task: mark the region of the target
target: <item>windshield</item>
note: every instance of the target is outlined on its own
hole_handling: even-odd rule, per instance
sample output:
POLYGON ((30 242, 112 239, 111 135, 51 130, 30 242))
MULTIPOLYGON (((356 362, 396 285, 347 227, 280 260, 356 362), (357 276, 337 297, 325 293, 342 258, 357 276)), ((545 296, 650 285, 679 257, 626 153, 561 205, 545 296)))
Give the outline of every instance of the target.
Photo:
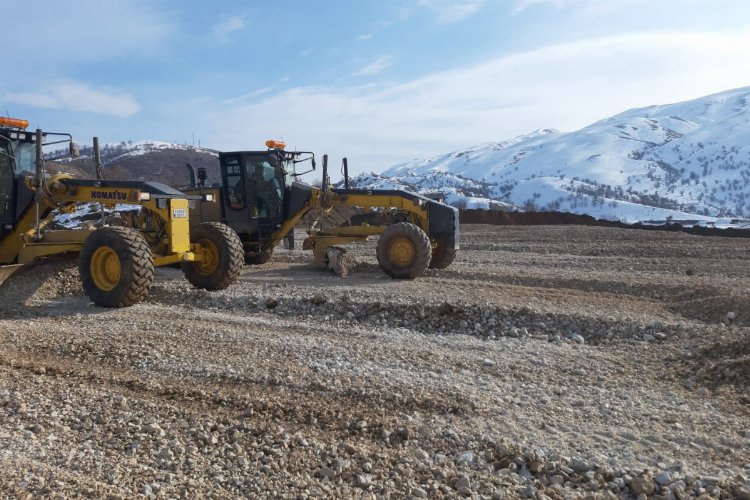
POLYGON ((19 174, 24 171, 29 172, 35 172, 36 154, 36 149, 35 144, 27 142, 15 141, 11 141, 11 149, 10 154, 15 157, 15 173, 19 174))
POLYGON ((282 162, 283 168, 286 174, 285 179, 287 186, 291 186, 292 182, 294 181, 295 169, 295 164, 293 160, 289 159, 282 162))

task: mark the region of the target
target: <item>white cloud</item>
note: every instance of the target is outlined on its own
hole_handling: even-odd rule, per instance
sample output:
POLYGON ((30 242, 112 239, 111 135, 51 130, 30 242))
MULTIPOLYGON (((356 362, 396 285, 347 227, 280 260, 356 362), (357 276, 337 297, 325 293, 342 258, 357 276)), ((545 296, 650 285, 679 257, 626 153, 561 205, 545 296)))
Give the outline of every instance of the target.
POLYGON ((364 67, 357 71, 352 74, 354 76, 372 76, 376 75, 380 73, 391 65, 392 57, 388 56, 384 56, 386 57, 381 57, 372 63, 364 67))
POLYGON ((132 95, 111 88, 95 89, 84 83, 69 81, 48 83, 41 91, 8 92, 2 97, 4 101, 31 106, 36 108, 61 109, 79 112, 87 112, 120 117, 128 117, 138 112, 142 108, 132 95))
POLYGON ((332 158, 349 157, 353 171, 380 170, 400 161, 442 153, 488 141, 496 141, 544 127, 573 130, 629 108, 684 100, 727 89, 750 85, 750 60, 745 53, 750 43, 750 29, 732 33, 662 32, 606 37, 550 46, 531 51, 493 59, 481 64, 435 73, 413 81, 389 86, 376 85, 342 88, 318 87, 295 88, 271 95, 244 106, 222 107, 204 110, 214 135, 210 139, 215 147, 229 149, 254 147, 268 137, 283 136, 295 147, 330 153, 332 158), (262 116, 264 120, 248 120, 247 116, 262 116))
POLYGON ((367 40, 372 38, 373 37, 373 33, 367 33, 357 36, 358 40, 367 40))
POLYGON ((262 95, 270 93, 274 88, 273 86, 267 86, 233 98, 225 99, 220 102, 223 104, 232 104, 232 105, 249 101, 262 95))
POLYGON ((576 1, 580 2, 584 0, 516 0, 514 10, 514 12, 518 13, 536 5, 549 4, 557 8, 561 8, 576 1))
POLYGON ((479 10, 484 2, 484 0, 417 0, 417 5, 428 8, 434 12, 437 18, 440 23, 452 23, 458 21, 475 13, 479 10))
POLYGON ((232 16, 214 25, 212 30, 215 37, 222 43, 226 43, 230 41, 229 35, 246 27, 246 23, 244 19, 238 16, 232 16))

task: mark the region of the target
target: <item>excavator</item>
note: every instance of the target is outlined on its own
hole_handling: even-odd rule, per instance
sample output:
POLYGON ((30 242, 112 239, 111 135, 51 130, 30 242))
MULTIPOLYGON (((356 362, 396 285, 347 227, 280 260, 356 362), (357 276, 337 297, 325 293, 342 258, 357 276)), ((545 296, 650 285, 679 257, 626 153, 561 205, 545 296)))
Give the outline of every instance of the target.
POLYGON ((320 188, 298 181, 300 176, 316 170, 315 155, 311 152, 286 150, 286 143, 270 140, 265 142, 266 150, 254 151, 219 152, 219 160, 222 183, 211 186, 205 186, 206 171, 188 166, 191 176, 190 186, 181 189, 187 194, 215 199, 218 203, 198 202, 190 212, 191 225, 219 221, 232 228, 241 238, 246 264, 263 264, 271 258, 275 246, 290 234, 298 222, 309 212, 316 211, 319 216, 312 225, 303 244, 303 249, 312 251, 317 261, 330 268, 342 250, 341 245, 365 240, 372 236, 379 236, 376 251, 377 260, 385 273, 396 279, 413 279, 422 274, 428 267, 442 269, 451 265, 459 248, 459 229, 458 210, 439 201, 401 190, 354 189, 349 187, 348 164, 345 157, 342 162, 343 187, 332 188, 328 174, 328 156, 323 156, 323 178, 320 188), (339 207, 352 207, 375 216, 367 218, 364 223, 322 227, 322 216, 339 207), (303 172, 297 172, 297 165, 310 161, 311 168, 303 172))
MULTIPOLYGON (((158 182, 118 181, 103 179, 78 179, 63 173, 48 176, 45 170, 44 147, 64 143, 69 145, 69 156, 78 156, 78 149, 70 134, 41 131, 28 132, 28 120, 0 117, 0 283, 20 267, 54 255, 78 254, 78 266, 84 291, 96 305, 104 307, 126 307, 145 299, 154 280, 154 267, 180 264, 188 281, 197 288, 215 290, 226 288, 239 276, 243 263, 242 243, 234 230, 218 222, 208 222, 191 226, 189 218, 191 207, 199 203, 214 203, 210 196, 196 198, 158 182), (54 215, 74 212, 82 202, 101 207, 102 220, 81 230, 56 227, 54 215), (105 208, 113 209, 119 204, 140 206, 139 213, 120 225, 107 225, 104 216, 105 208)), ((95 137, 95 162, 100 166, 98 141, 95 137)))

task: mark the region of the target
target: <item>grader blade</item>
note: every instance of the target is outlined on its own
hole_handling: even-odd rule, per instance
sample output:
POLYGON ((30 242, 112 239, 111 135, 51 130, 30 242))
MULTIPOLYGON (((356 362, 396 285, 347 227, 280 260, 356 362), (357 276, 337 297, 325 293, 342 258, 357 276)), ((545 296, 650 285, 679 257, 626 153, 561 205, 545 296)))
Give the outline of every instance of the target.
POLYGON ((15 265, 0 266, 0 286, 14 273, 18 270, 24 266, 21 264, 15 265))
POLYGON ((356 265, 356 261, 352 255, 345 249, 341 247, 337 247, 329 247, 326 252, 326 261, 328 269, 342 277, 348 276, 353 270, 356 265))

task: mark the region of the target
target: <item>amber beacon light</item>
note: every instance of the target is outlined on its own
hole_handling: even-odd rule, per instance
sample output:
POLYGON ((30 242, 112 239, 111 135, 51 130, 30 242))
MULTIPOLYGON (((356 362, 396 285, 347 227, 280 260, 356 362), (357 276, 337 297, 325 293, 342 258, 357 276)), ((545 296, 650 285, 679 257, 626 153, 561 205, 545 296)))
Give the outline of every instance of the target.
POLYGON ((282 150, 285 148, 286 144, 283 142, 272 140, 268 140, 265 142, 265 146, 271 149, 277 149, 282 150))
POLYGON ((0 117, 0 126, 7 126, 20 128, 25 129, 27 128, 29 124, 28 120, 6 117, 0 117))

